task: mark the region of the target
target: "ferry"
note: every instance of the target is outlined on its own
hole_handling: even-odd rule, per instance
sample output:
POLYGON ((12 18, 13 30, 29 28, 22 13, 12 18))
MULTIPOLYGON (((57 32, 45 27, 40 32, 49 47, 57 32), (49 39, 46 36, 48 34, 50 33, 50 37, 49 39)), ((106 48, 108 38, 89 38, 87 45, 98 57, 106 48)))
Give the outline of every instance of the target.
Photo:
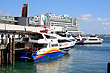
POLYGON ((69 48, 68 48, 63 45, 61 45, 59 44, 57 36, 55 36, 55 34, 42 33, 28 32, 25 32, 21 33, 22 37, 20 38, 16 38, 15 41, 15 48, 16 46, 15 50, 16 60, 30 61, 34 61, 34 62, 42 60, 51 58, 59 56, 62 56, 66 54, 71 49, 69 48))
POLYGON ((70 40, 69 38, 59 36, 58 34, 57 36, 58 42, 60 47, 58 47, 62 50, 67 48, 68 50, 70 48, 71 49, 75 46, 75 42, 70 40))
POLYGON ((55 34, 59 34, 57 35, 61 36, 61 39, 65 38, 66 39, 70 41, 71 41, 71 42, 73 46, 71 47, 72 49, 75 45, 77 40, 73 37, 72 36, 72 35, 67 32, 58 32, 55 34))
POLYGON ((77 42, 75 43, 78 44, 100 44, 104 41, 103 40, 102 38, 97 38, 99 37, 94 35, 87 37, 83 37, 79 35, 80 36, 76 37, 77 42))

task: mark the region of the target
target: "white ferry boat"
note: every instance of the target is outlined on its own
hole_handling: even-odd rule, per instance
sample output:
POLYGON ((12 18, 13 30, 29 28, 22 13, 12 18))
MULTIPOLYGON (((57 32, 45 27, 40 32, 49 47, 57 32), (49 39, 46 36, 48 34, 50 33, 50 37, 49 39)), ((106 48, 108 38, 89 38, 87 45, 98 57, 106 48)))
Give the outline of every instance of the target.
MULTIPOLYGON (((15 44, 16 49, 15 50, 16 60, 32 61, 36 62, 34 61, 39 61, 45 59, 54 58, 52 57, 62 56, 66 54, 71 49, 67 47, 71 45, 66 44, 66 46, 64 45, 59 45, 62 44, 58 42, 58 40, 57 36, 54 36, 58 34, 53 34, 41 33, 27 32, 23 33, 22 33, 22 36, 24 36, 20 38, 16 38, 15 40, 16 46, 15 44)), ((65 41, 64 39, 63 41, 65 41)))
POLYGON ((103 39, 96 37, 98 36, 93 35, 92 36, 86 37, 80 37, 82 36, 76 37, 76 41, 77 40, 76 44, 101 44, 103 41, 103 39))

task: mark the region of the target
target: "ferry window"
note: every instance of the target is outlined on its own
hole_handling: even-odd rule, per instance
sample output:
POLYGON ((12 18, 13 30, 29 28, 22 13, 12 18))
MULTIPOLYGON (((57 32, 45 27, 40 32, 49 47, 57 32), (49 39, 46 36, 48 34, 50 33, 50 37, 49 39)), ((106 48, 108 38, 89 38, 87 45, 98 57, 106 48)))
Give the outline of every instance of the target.
POLYGON ((56 37, 47 35, 45 35, 47 39, 56 39, 56 37))
POLYGON ((66 40, 58 40, 59 43, 67 42, 71 42, 72 41, 66 40))
POLYGON ((66 37, 66 34, 57 34, 63 37, 66 37))
POLYGON ((67 35, 68 39, 71 35, 67 35))
POLYGON ((71 41, 75 41, 75 39, 70 39, 71 41))
POLYGON ((80 41, 80 39, 77 39, 77 41, 80 41))
POLYGON ((96 40, 98 39, 88 39, 92 41, 96 40))
POLYGON ((23 42, 24 41, 28 42, 29 40, 29 38, 23 38, 23 42))
POLYGON ((52 47, 58 46, 58 44, 52 44, 52 47))
POLYGON ((38 48, 39 50, 43 48, 46 48, 47 46, 47 44, 38 44, 38 48))
POLYGON ((16 43, 15 47, 18 48, 24 48, 25 46, 25 44, 23 43, 16 43))
POLYGON ((15 38, 15 40, 20 40, 22 38, 15 38))
POLYGON ((35 43, 34 42, 33 47, 35 50, 39 50, 43 48, 47 48, 47 44, 41 44, 35 43))
POLYGON ((38 39, 43 39, 43 38, 42 34, 31 34, 33 35, 29 35, 32 37, 38 39))
POLYGON ((97 37, 95 35, 91 35, 90 37, 97 37))

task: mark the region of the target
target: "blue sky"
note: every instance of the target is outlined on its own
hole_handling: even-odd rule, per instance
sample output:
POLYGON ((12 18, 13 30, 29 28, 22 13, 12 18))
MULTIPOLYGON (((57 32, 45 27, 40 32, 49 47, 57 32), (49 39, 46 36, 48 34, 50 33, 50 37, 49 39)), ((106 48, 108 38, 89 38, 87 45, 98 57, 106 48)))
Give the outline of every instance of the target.
MULTIPOLYGON (((56 15, 68 14, 71 17, 75 17, 79 19, 79 29, 82 31, 84 31, 84 33, 89 34, 110 34, 110 0, 27 0, 29 4, 29 16, 33 16, 41 14, 52 13, 54 13, 56 15)), ((22 9, 23 2, 24 3, 26 3, 26 0, 1 0, 0 3, 0 15, 5 15, 16 16, 20 16, 22 9)))

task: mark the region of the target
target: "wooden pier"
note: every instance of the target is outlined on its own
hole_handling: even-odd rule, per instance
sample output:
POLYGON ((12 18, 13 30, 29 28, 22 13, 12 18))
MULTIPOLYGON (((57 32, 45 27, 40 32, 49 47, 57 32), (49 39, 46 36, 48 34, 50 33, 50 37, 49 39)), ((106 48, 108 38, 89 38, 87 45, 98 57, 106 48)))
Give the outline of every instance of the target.
POLYGON ((4 35, 2 33, 1 38, 0 51, 0 65, 2 68, 3 64, 12 65, 14 66, 15 62, 15 39, 13 34, 12 38, 12 40, 9 34, 7 35, 6 36, 6 40, 3 39, 4 35))

